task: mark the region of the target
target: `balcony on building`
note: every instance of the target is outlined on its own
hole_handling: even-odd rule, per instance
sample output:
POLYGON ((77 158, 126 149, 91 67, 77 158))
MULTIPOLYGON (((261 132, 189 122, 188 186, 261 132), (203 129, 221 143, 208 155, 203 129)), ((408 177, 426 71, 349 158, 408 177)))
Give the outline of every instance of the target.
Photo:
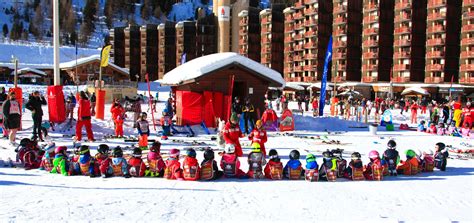
POLYGON ((378 46, 378 41, 376 40, 369 40, 371 39, 367 40, 363 41, 363 42, 362 46, 365 47, 374 47, 378 46))
POLYGON ((304 48, 307 49, 315 49, 317 46, 317 42, 309 42, 305 44, 304 43, 304 48))
POLYGON ((432 0, 428 1, 427 9, 428 7, 428 9, 435 8, 445 7, 446 5, 446 1, 448 0, 432 0))
POLYGON ((293 17, 295 21, 296 20, 303 19, 304 18, 302 12, 296 12, 298 13, 294 13, 293 17))
POLYGON ((442 64, 427 64, 426 67, 426 71, 429 72, 442 72, 444 68, 444 65, 442 64))
POLYGON ((444 44, 444 39, 442 38, 435 38, 431 39, 428 39, 426 43, 427 46, 439 46, 444 44))
POLYGON ((344 52, 334 52, 332 56, 333 56, 334 59, 342 59, 346 58, 346 53, 344 52))
POLYGON ((393 53, 393 58, 397 59, 410 58, 410 51, 400 51, 402 52, 397 52, 393 53))
POLYGON ((410 78, 409 77, 401 76, 395 76, 392 78, 392 82, 397 83, 406 83, 410 81, 410 78))
POLYGON ((405 0, 403 1, 397 2, 395 5, 395 9, 397 10, 410 9, 411 7, 411 5, 410 0, 405 0))
POLYGON ((443 25, 432 25, 434 26, 429 26, 427 31, 429 32, 427 33, 436 33, 445 32, 445 29, 443 25))
POLYGON ((316 54, 308 53, 304 55, 304 59, 307 60, 316 59, 317 57, 317 55, 316 54))
POLYGON ((347 23, 347 19, 343 16, 335 18, 333 24, 336 25, 347 23))
POLYGON ((429 21, 440 20, 445 20, 446 18, 446 12, 437 12, 435 13, 429 13, 427 17, 428 22, 429 21))
POLYGON ((463 19, 469 19, 474 18, 474 11, 467 11, 463 13, 463 19))
POLYGON ((300 30, 304 29, 304 23, 297 23, 294 25, 295 29, 296 30, 300 30))
POLYGON ((347 11, 347 7, 343 5, 337 5, 333 7, 333 14, 337 14, 344 13, 347 11))
POLYGON ((411 28, 407 26, 402 26, 394 29, 394 34, 402 34, 411 33, 411 28))
POLYGON ((294 37, 294 40, 302 40, 303 39, 303 35, 301 34, 298 34, 294 35, 293 39, 294 37))
POLYGON ((376 52, 364 52, 363 55, 363 59, 376 59, 378 57, 378 53, 376 52))
POLYGON ((372 15, 368 16, 367 16, 363 18, 363 23, 371 23, 378 22, 378 16, 372 15))
POLYGON ((305 31, 304 36, 307 38, 314 37, 316 33, 317 32, 315 32, 311 30, 306 32, 305 31))
POLYGON ((293 58, 293 61, 298 62, 299 62, 303 61, 303 57, 299 55, 295 55, 293 58))
POLYGON ((425 81, 423 82, 432 84, 439 83, 443 83, 443 77, 425 77, 425 81))
POLYGON ((462 84, 474 84, 474 72, 470 72, 472 73, 465 73, 460 75, 459 79, 459 83, 462 84))
POLYGON ((393 66, 393 71, 409 71, 410 69, 410 68, 409 64, 396 64, 394 65, 393 66))
POLYGON ((470 58, 474 58, 474 51, 465 51, 461 52, 461 58, 465 58, 463 59, 470 58))
POLYGON ((370 83, 377 82, 377 77, 375 76, 363 76, 362 78, 362 82, 366 83, 370 83))
POLYGON ((347 46, 347 42, 345 41, 334 41, 333 43, 333 47, 336 48, 340 48, 345 47, 347 46))
POLYGON ((428 51, 430 52, 426 52, 426 58, 432 59, 433 58, 443 58, 444 56, 444 52, 440 51, 428 51))
POLYGON ((294 46, 294 51, 303 51, 304 49, 302 44, 298 44, 294 46))
POLYGON ((474 72, 474 64, 461 64, 460 69, 461 72, 474 72))
POLYGON ((372 2, 369 2, 369 3, 365 5, 364 11, 366 12, 370 12, 375 11, 378 9, 378 5, 372 2))
POLYGON ((465 7, 470 6, 474 6, 474 0, 463 0, 463 6, 467 6, 465 7))
MULTIPOLYGON (((366 28, 368 29, 364 29, 363 34, 366 35, 377 35, 379 30, 379 28, 366 28)), ((344 29, 344 33, 345 35, 345 31, 344 29)))
POLYGON ((337 82, 342 82, 346 80, 346 77, 342 76, 334 76, 336 77, 332 77, 331 80, 332 82, 336 81, 337 82))
POLYGON ((375 64, 366 64, 362 65, 362 70, 365 71, 377 71, 377 67, 379 67, 375 64))
POLYGON ((305 26, 315 26, 317 24, 317 20, 315 19, 310 19, 305 21, 305 26))
POLYGON ((397 22, 410 21, 411 19, 411 15, 408 13, 405 12, 401 14, 395 16, 394 21, 397 22))
POLYGON ((311 65, 313 64, 309 65, 304 65, 303 69, 305 70, 303 71, 315 71, 316 65, 311 65))
POLYGON ((306 16, 315 14, 317 13, 317 9, 312 7, 308 7, 310 8, 305 8, 304 11, 304 13, 306 16))
POLYGON ((465 46, 466 45, 474 45, 474 38, 463 38, 461 41, 461 45, 465 46))
POLYGON ((399 39, 394 41, 394 46, 397 47, 410 46, 411 42, 411 40, 409 39, 399 39))
POLYGON ((467 24, 462 26, 462 31, 460 32, 473 32, 474 30, 474 24, 467 24))
POLYGON ((284 53, 288 53, 293 52, 293 48, 291 47, 285 47, 284 49, 284 53))
POLYGON ((316 0, 304 0, 304 4, 308 5, 313 4, 319 2, 316 0))

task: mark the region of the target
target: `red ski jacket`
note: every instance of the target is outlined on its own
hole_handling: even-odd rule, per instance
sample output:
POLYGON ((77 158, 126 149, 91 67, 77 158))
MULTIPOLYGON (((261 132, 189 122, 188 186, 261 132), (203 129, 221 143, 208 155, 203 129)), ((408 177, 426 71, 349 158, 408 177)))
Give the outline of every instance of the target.
POLYGON ((133 176, 136 177, 143 177, 145 174, 146 166, 144 161, 140 158, 135 157, 131 157, 128 162, 129 173, 133 176), (136 169, 133 171, 132 167, 136 169))
POLYGON ((169 159, 165 161, 166 167, 164 177, 167 179, 182 179, 182 169, 179 167, 181 166, 179 160, 173 159, 169 159))
POLYGON ((271 179, 275 179, 273 178, 272 178, 271 169, 272 167, 279 170, 279 172, 278 170, 280 177, 278 178, 282 179, 283 177, 283 164, 280 162, 276 162, 271 160, 270 159, 264 169, 264 173, 266 178, 271 179))
POLYGON ((248 137, 252 142, 253 143, 258 143, 260 144, 260 148, 264 156, 266 156, 265 144, 267 141, 267 134, 265 130, 264 129, 260 129, 254 128, 248 137))
POLYGON ((223 133, 224 132, 223 136, 226 143, 229 144, 234 144, 235 148, 235 154, 240 157, 241 156, 243 155, 242 149, 239 140, 239 138, 243 137, 243 135, 240 129, 239 125, 232 126, 230 122, 229 122, 225 125, 223 133))
POLYGON ((89 100, 81 99, 80 98, 78 105, 79 103, 78 110, 78 120, 80 120, 85 119, 83 118, 90 119, 91 117, 91 105, 89 100))
POLYGON ((121 106, 114 106, 112 107, 111 107, 110 111, 112 114, 112 118, 113 120, 117 120, 121 119, 121 118, 123 115, 125 111, 125 109, 121 106))

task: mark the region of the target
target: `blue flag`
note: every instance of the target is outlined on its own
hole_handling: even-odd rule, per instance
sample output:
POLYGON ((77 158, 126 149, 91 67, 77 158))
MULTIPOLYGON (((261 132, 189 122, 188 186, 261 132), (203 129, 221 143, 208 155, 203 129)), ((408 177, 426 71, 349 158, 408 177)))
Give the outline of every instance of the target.
POLYGON ((186 53, 183 53, 182 57, 181 55, 181 64, 184 64, 186 61, 186 53))
POLYGON ((329 63, 332 59, 332 41, 333 43, 332 35, 329 40, 327 49, 325 57, 324 67, 323 74, 321 82, 321 87, 319 105, 319 116, 323 116, 324 107, 325 105, 326 91, 327 79, 327 75, 329 63))
POLYGON ((77 57, 78 54, 78 46, 76 42, 75 47, 75 53, 77 57))

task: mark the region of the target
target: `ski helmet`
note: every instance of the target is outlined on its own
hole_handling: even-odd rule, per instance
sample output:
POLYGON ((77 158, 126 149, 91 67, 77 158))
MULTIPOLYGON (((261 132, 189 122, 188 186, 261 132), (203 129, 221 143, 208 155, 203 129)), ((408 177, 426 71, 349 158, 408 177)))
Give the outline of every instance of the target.
POLYGON ((261 152, 261 148, 259 143, 255 142, 254 143, 253 142, 251 146, 252 148, 252 152, 257 152, 255 153, 261 152))
POLYGON ((79 149, 79 154, 82 155, 86 154, 90 152, 89 146, 87 145, 82 145, 79 149))
POLYGON ((292 150, 289 155, 290 160, 298 160, 300 158, 300 154, 298 150, 292 150))
POLYGON ((67 151, 67 147, 65 146, 60 146, 55 149, 55 154, 59 154, 64 153, 67 151))
POLYGON ((140 117, 143 117, 141 118, 146 117, 147 117, 147 113, 146 112, 142 112, 140 115, 140 117))
POLYGON ((353 160, 357 160, 361 159, 361 154, 358 152, 353 152, 351 155, 351 159, 353 160))
POLYGON ((417 156, 416 155, 416 154, 414 150, 408 149, 410 150, 406 150, 405 153, 407 158, 410 159, 417 156))
POLYGON ((159 141, 155 141, 155 143, 154 141, 150 149, 151 152, 155 152, 159 153, 160 152, 161 144, 159 141))
POLYGON ((100 154, 108 154, 110 150, 108 145, 104 144, 100 144, 97 150, 100 154))
POLYGON ((180 154, 180 150, 179 150, 175 148, 170 150, 170 155, 169 153, 170 157, 178 157, 180 154))
POLYGON ((271 149, 269 152, 269 156, 276 156, 274 155, 278 156, 278 154, 276 150, 275 149, 271 149))
POLYGON ((439 143, 436 143, 436 145, 438 148, 438 152, 439 152, 445 149, 445 144, 441 142, 437 142, 439 143))
POLYGON ((392 139, 390 139, 387 143, 387 148, 390 149, 396 149, 396 142, 392 139))
POLYGON ((196 151, 194 149, 190 148, 188 150, 187 148, 186 155, 187 156, 192 158, 196 158, 196 151))
POLYGON ((204 151, 204 159, 206 160, 210 160, 214 159, 214 151, 212 149, 208 148, 204 151))
POLYGON ((20 145, 20 146, 24 147, 29 145, 31 143, 31 139, 27 138, 23 138, 22 140, 21 138, 20 145))
POLYGON ((121 147, 119 146, 118 146, 114 148, 113 151, 113 156, 116 157, 122 157, 123 155, 123 151, 121 147))
POLYGON ((133 149, 133 154, 132 152, 133 157, 140 158, 141 158, 142 154, 142 150, 140 148, 136 147, 133 149))
POLYGON ((230 116, 230 121, 233 122, 237 123, 239 120, 239 119, 236 113, 232 113, 231 118, 230 116))
POLYGON ((311 162, 315 162, 316 160, 315 156, 312 154, 307 154, 306 157, 306 161, 307 163, 311 162))
POLYGON ((324 159, 325 158, 332 158, 333 156, 332 152, 328 150, 322 153, 324 159))
POLYGON ((263 122, 261 120, 257 120, 255 124, 256 126, 256 127, 260 128, 262 126, 263 122))
POLYGON ((374 159, 379 158, 379 154, 378 151, 374 150, 370 151, 368 156, 369 156, 370 159, 374 159))
POLYGON ((235 152, 235 145, 233 144, 226 144, 225 149, 224 151, 226 152, 224 153, 231 154, 235 152))

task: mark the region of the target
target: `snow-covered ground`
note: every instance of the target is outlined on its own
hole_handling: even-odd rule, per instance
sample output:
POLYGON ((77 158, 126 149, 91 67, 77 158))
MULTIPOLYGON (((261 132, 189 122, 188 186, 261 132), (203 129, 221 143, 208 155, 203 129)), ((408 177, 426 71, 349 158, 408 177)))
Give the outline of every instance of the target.
MULTIPOLYGON (((114 222, 143 221, 204 222, 245 221, 264 222, 341 221, 400 222, 427 221, 434 222, 473 222, 473 201, 474 165, 472 161, 448 159, 447 172, 422 173, 415 176, 386 177, 382 182, 353 182, 343 179, 333 183, 323 182, 253 180, 223 179, 212 182, 191 182, 144 178, 120 178, 94 179, 79 176, 67 177, 51 174, 38 170, 27 171, 16 168, 0 168, 0 221, 97 221, 114 222)), ((387 132, 380 128, 377 135, 371 135, 367 128, 348 128, 361 124, 334 118, 314 118, 308 113, 296 116, 296 135, 326 135, 332 140, 338 140, 348 145, 323 145, 317 140, 278 135, 274 132, 270 132, 266 150, 277 149, 283 163, 287 163, 289 151, 296 149, 300 151, 302 164, 307 151, 313 151, 317 156, 317 162, 321 163, 321 150, 341 148, 347 151, 360 151, 365 164, 368 160, 365 154, 374 149, 382 153, 389 138, 395 138, 400 152, 410 149, 425 151, 434 148, 435 143, 440 142, 459 147, 461 142, 474 143, 470 140, 444 136, 436 136, 410 131, 387 132), (332 131, 344 131, 339 134, 328 134, 325 130, 332 131)), ((181 139, 189 142, 196 140, 212 144, 211 135, 204 135, 198 127, 193 127, 194 131, 202 133, 195 138, 175 136, 163 142, 162 152, 167 152, 172 148, 183 149, 186 145, 174 142, 170 139, 181 139)), ((103 135, 112 133, 112 124, 108 115, 104 121, 93 119, 93 127, 97 139, 101 139, 103 135)), ((72 139, 61 135, 72 131, 51 133, 53 140, 59 145, 72 146, 72 139)), ((26 112, 24 116, 24 131, 20 132, 19 138, 30 136, 32 123, 30 113, 26 112)), ((12 149, 0 149, 0 158, 4 160, 15 155, 12 149)), ((395 123, 404 123, 408 116, 394 115, 395 123)), ((128 120, 125 125, 126 134, 136 134, 128 120)), ((249 170, 245 158, 240 158, 243 171, 249 170)), ((126 143, 110 140, 107 144, 112 147, 126 143)), ((167 92, 160 92, 160 101, 166 100, 167 92)), ((96 146, 104 141, 90 143, 95 153, 96 146)), ((0 139, 0 145, 7 145, 6 139, 0 139)), ((158 139, 156 132, 152 129, 152 138, 158 139)), ((248 140, 244 137, 241 143, 248 145, 248 140)), ((243 153, 248 154, 250 149, 246 146, 243 153)), ((198 152, 198 159, 202 161, 202 152, 198 152)), ((159 103, 159 111, 165 104, 159 103)), ((148 106, 143 104, 142 108, 146 111, 148 106)), ((350 159, 350 154, 345 154, 345 158, 350 159)))

